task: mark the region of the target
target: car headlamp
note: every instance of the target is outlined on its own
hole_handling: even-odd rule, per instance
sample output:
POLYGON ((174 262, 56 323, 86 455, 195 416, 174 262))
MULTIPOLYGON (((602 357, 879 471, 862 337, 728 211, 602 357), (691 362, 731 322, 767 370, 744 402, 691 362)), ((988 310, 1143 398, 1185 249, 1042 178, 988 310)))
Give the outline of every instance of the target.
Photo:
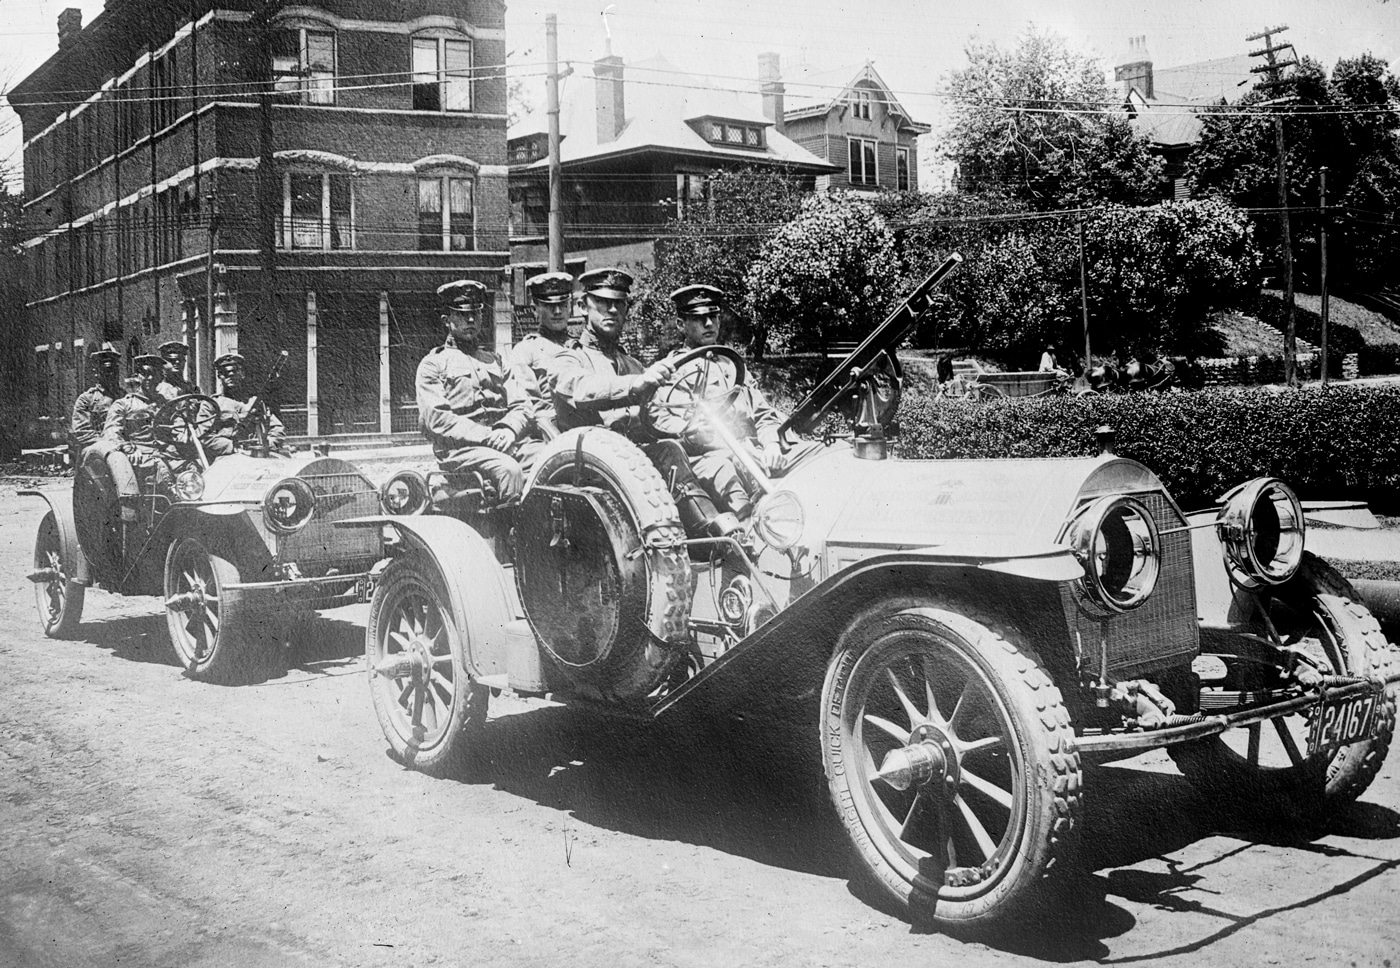
POLYGON ((1233 581, 1246 588, 1281 584, 1293 576, 1301 564, 1304 548, 1305 526, 1301 504, 1291 488, 1275 478, 1259 477, 1244 484, 1225 495, 1217 526, 1227 569, 1233 581))
POLYGON ((799 498, 792 491, 780 490, 768 494, 759 501, 753 515, 753 529, 762 541, 774 550, 785 552, 792 548, 802 537, 805 526, 805 511, 799 498))
POLYGON ((187 469, 176 476, 173 486, 173 491, 181 501, 196 502, 202 498, 205 488, 204 479, 200 471, 193 469, 187 469))
POLYGON ((1084 567, 1083 588, 1093 600, 1113 611, 1126 611, 1141 605, 1152 593, 1160 573, 1160 541, 1156 523, 1149 511, 1137 500, 1124 496, 1107 496, 1090 503, 1069 522, 1064 539, 1084 567))
POLYGON ((265 522, 270 529, 282 533, 292 533, 302 528, 311 520, 316 502, 314 493, 307 482, 298 478, 288 478, 279 482, 268 491, 263 503, 265 522))
POLYGON ((385 512, 391 515, 402 516, 420 514, 431 504, 428 480, 421 474, 412 470, 401 470, 384 482, 380 489, 380 502, 385 512))

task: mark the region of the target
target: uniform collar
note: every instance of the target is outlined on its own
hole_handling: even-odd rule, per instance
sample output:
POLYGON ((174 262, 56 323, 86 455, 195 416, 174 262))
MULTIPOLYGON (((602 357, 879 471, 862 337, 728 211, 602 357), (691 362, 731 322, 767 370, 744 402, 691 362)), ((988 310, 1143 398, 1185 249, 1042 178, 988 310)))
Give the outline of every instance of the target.
POLYGON ((623 352, 620 340, 613 341, 611 345, 604 343, 590 326, 585 325, 579 337, 579 344, 584 348, 591 349, 612 357, 620 356, 623 352))

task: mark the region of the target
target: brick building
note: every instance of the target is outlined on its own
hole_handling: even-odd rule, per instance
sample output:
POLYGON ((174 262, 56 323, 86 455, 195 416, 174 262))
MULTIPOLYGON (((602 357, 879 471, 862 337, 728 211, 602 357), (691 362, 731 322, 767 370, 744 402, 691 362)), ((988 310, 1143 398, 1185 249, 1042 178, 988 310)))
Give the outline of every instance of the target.
POLYGON ((448 278, 474 277, 501 293, 507 250, 506 108, 504 6, 499 0, 410 0, 390 5, 362 0, 320 0, 297 4, 256 0, 112 0, 86 28, 76 8, 60 14, 58 51, 7 93, 23 124, 29 328, 35 337, 30 398, 36 408, 62 418, 85 383, 85 348, 105 340, 122 345, 130 357, 177 338, 192 345, 192 374, 204 389, 213 390, 212 360, 233 348, 247 356, 256 379, 279 349, 291 353, 275 400, 291 432, 316 437, 362 433, 416 432, 412 382, 417 361, 443 333, 430 293, 448 278))

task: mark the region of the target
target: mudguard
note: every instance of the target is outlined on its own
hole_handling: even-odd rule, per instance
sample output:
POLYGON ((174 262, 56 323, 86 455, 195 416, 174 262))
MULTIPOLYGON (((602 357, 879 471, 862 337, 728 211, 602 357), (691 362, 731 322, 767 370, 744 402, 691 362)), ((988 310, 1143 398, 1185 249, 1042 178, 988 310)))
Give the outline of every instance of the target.
POLYGON ((490 544, 468 525, 452 517, 435 515, 389 516, 352 518, 335 523, 339 527, 394 527, 407 548, 424 554, 442 576, 454 623, 464 640, 463 659, 466 673, 477 679, 507 674, 507 624, 515 618, 506 574, 494 555, 490 544))
POLYGON ((17 496, 41 498, 47 503, 54 517, 61 541, 65 570, 72 580, 85 586, 91 585, 91 566, 78 540, 72 505, 71 490, 47 491, 32 489, 17 490, 17 496))

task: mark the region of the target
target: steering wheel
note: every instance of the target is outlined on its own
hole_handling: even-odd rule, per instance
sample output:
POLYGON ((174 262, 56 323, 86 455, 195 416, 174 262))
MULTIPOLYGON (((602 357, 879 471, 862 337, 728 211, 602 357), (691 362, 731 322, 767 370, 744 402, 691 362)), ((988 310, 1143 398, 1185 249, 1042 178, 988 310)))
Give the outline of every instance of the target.
POLYGON ((746 385, 746 368, 742 355, 732 347, 717 344, 690 349, 671 361, 677 372, 693 361, 713 356, 725 358, 735 365, 733 385, 720 394, 707 399, 704 395, 707 366, 695 367, 673 382, 660 387, 640 402, 638 411, 643 425, 651 434, 661 438, 674 438, 680 435, 658 428, 651 409, 655 405, 667 410, 684 410, 686 425, 690 422, 701 400, 733 398, 739 389, 746 385))
POLYGON ((176 397, 161 404, 153 418, 152 433, 156 440, 165 445, 178 448, 193 445, 195 440, 203 441, 211 436, 221 415, 220 404, 212 397, 202 394, 187 394, 176 397))

